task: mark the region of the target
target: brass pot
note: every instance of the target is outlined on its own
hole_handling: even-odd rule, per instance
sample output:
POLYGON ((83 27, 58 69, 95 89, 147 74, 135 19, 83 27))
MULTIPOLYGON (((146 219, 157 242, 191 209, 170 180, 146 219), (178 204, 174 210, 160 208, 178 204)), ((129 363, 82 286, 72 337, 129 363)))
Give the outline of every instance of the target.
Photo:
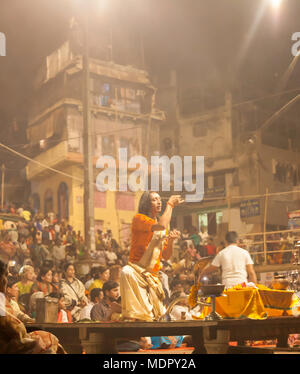
POLYGON ((200 285, 200 289, 202 293, 201 297, 202 296, 203 297, 212 296, 210 295, 220 296, 224 290, 225 286, 224 284, 210 284, 208 285, 200 285))

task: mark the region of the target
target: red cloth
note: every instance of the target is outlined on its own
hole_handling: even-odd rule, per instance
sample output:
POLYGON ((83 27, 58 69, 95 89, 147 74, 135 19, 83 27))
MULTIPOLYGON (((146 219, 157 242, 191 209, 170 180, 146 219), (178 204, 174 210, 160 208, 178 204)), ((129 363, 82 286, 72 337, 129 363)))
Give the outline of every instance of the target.
MULTIPOLYGON (((62 323, 62 317, 63 315, 62 310, 59 310, 58 314, 58 318, 57 322, 60 323, 62 323)), ((64 311, 67 313, 68 323, 72 323, 72 316, 69 310, 64 311)))
POLYGON ((211 256, 216 254, 216 246, 214 245, 206 245, 207 253, 208 256, 211 256))

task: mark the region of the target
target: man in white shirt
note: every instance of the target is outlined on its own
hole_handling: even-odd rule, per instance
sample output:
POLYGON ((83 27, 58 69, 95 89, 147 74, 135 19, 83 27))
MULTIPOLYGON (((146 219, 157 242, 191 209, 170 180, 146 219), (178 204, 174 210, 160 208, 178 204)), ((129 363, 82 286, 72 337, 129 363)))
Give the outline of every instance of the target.
POLYGON ((249 252, 241 248, 236 245, 238 238, 237 232, 231 231, 226 234, 226 239, 228 246, 219 252, 212 261, 211 265, 206 268, 201 272, 200 276, 200 280, 204 276, 216 271, 221 268, 222 276, 222 283, 225 284, 225 288, 230 288, 238 284, 250 282, 257 283, 257 280, 253 265, 253 261, 250 256, 249 252))
POLYGON ((118 258, 116 254, 110 246, 109 246, 107 250, 108 251, 105 251, 106 258, 107 260, 107 264, 110 266, 115 265, 118 258))
POLYGON ((65 247, 59 239, 57 239, 54 246, 53 245, 52 253, 55 263, 57 267, 60 267, 62 263, 65 259, 66 253, 65 247))

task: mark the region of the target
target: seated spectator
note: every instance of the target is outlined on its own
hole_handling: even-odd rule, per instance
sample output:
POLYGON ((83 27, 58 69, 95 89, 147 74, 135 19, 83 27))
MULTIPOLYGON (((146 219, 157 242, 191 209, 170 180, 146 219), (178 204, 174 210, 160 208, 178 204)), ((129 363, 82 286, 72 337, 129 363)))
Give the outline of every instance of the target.
POLYGON ((76 259, 76 246, 72 243, 70 243, 66 242, 66 257, 65 259, 67 263, 73 263, 76 259))
POLYGON ((80 317, 80 312, 82 308, 88 304, 88 300, 85 294, 85 289, 84 285, 80 280, 75 277, 75 269, 73 263, 67 263, 64 268, 64 278, 60 282, 60 290, 64 295, 65 299, 65 303, 68 310, 70 310, 74 321, 78 321, 80 317))
POLYGON ((105 321, 118 320, 121 312, 121 305, 117 301, 119 298, 119 283, 112 281, 108 281, 104 283, 102 290, 104 295, 103 299, 92 307, 91 312, 91 319, 95 321, 105 321))
POLYGON ((187 242, 187 246, 185 254, 185 264, 188 268, 191 263, 195 263, 197 261, 201 258, 200 254, 199 254, 194 246, 194 244, 192 240, 185 241, 187 242))
POLYGON ((28 228, 28 223, 25 222, 20 220, 17 224, 19 236, 23 236, 27 238, 30 234, 30 232, 28 228))
POLYGON ((44 217, 44 218, 41 223, 42 229, 42 230, 47 227, 49 226, 49 221, 48 223, 47 217, 44 217))
POLYGON ((66 309, 65 301, 64 296, 62 293, 58 292, 54 292, 48 295, 50 297, 58 299, 58 316, 57 323, 72 323, 73 320, 70 311, 66 309))
POLYGON ((61 269, 66 256, 66 246, 61 243, 63 242, 59 239, 58 238, 55 242, 55 244, 52 249, 52 254, 55 266, 60 269, 61 269))
MULTIPOLYGON (((103 291, 104 297, 96 304, 92 307, 90 315, 92 320, 97 321, 117 321, 120 319, 121 311, 121 306, 119 302, 119 283, 112 281, 106 281, 103 286, 103 291)), ((139 340, 135 340, 121 339, 117 340, 117 350, 123 352, 137 351, 142 348, 149 347, 148 343, 143 338, 139 338, 139 340)))
POLYGON ((29 222, 31 219, 31 213, 29 208, 27 207, 25 207, 21 214, 21 218, 22 216, 25 220, 25 221, 29 222))
POLYGON ((95 279, 93 283, 89 286, 89 291, 90 293, 93 288, 103 288, 103 284, 110 279, 110 269, 105 267, 100 266, 100 268, 99 266, 96 273, 95 271, 95 279))
POLYGON ((207 239, 206 250, 207 256, 215 256, 216 254, 216 247, 213 241, 213 239, 214 238, 210 237, 207 239))
POLYGON ((209 236, 208 232, 206 231, 204 226, 201 226, 200 233, 199 231, 199 235, 201 238, 201 244, 204 245, 205 245, 209 236))
POLYGON ((37 277, 37 279, 33 284, 31 288, 31 292, 32 294, 36 292, 43 292, 44 296, 46 296, 53 292, 54 292, 54 287, 52 284, 52 270, 48 267, 45 267, 41 268, 37 277))
POLYGON ((196 227, 193 226, 191 232, 192 230, 192 235, 188 238, 193 241, 194 247, 198 250, 201 243, 201 238, 196 227))
POLYGON ((42 244, 47 245, 45 246, 49 246, 51 239, 49 226, 45 226, 42 231, 42 244))
POLYGON ((181 235, 181 239, 184 240, 188 240, 190 236, 189 232, 187 228, 184 228, 181 235))
POLYGON ((60 281, 62 278, 62 272, 60 271, 54 270, 52 273, 52 284, 54 287, 54 291, 57 292, 59 291, 59 287, 60 281))
POLYGON ((34 240, 32 244, 30 246, 30 256, 35 266, 40 267, 43 265, 44 261, 48 258, 49 254, 49 251, 48 251, 46 246, 44 245, 43 245, 36 240, 34 240))
POLYGON ((61 228, 57 220, 56 219, 54 223, 54 227, 55 235, 56 239, 58 239, 60 235, 61 228))
POLYGON ((106 251, 103 249, 98 248, 100 247, 96 247, 96 251, 94 253, 94 258, 99 262, 101 266, 107 267, 107 262, 106 251))
POLYGON ((34 331, 28 334, 25 326, 15 315, 14 309, 10 305, 8 301, 5 297, 7 282, 7 277, 8 273, 7 266, 4 262, 0 260, 0 354, 33 354, 66 353, 62 346, 60 345, 56 336, 46 331, 34 331))
POLYGON ((33 266, 29 265, 25 265, 20 269, 19 273, 19 277, 20 279, 16 284, 18 288, 19 292, 19 304, 22 311, 26 313, 29 313, 29 300, 31 293, 31 288, 36 278, 36 274, 35 274, 33 266))
POLYGON ((16 252, 16 248, 14 244, 11 242, 9 233, 7 231, 3 231, 2 234, 2 241, 0 241, 0 260, 1 260, 6 263, 7 263, 11 260, 12 260, 16 252))
POLYGON ((105 250, 106 259, 108 266, 112 266, 116 264, 118 259, 118 257, 114 251, 110 244, 109 244, 106 251, 105 250))
POLYGON ((30 258, 30 251, 28 247, 26 242, 26 238, 23 236, 21 236, 17 244, 16 245, 16 253, 14 257, 14 259, 20 267, 22 266, 25 260, 26 259, 30 258))
POLYGON ((98 288, 93 288, 89 296, 90 299, 87 305, 81 309, 80 316, 80 320, 84 320, 86 319, 91 320, 91 310, 95 304, 99 303, 103 298, 104 296, 102 289, 98 288))
POLYGON ((14 311, 14 315, 20 320, 24 323, 29 322, 34 322, 34 320, 30 316, 25 313, 21 311, 20 307, 17 301, 18 300, 19 290, 14 278, 10 277, 8 277, 8 279, 6 291, 5 295, 10 305, 14 311))
POLYGON ((181 346, 183 340, 183 336, 160 336, 162 337, 154 336, 156 337, 151 337, 152 349, 172 349, 177 348, 181 346))
POLYGON ((9 228, 7 229, 9 237, 10 237, 10 241, 14 243, 16 243, 18 241, 19 237, 19 233, 18 233, 16 224, 14 222, 10 222, 9 228))
POLYGON ((99 271, 99 266, 94 266, 89 270, 91 271, 87 274, 87 278, 88 280, 84 283, 86 290, 88 290, 91 284, 94 282, 99 271))

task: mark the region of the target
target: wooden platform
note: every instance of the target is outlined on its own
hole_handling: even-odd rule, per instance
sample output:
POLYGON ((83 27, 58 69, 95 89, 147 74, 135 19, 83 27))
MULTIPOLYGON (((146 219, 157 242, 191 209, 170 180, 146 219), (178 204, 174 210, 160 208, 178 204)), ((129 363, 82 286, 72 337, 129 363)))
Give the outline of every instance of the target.
MULTIPOLYGON (((83 348, 87 354, 94 353, 100 353, 109 354, 118 353, 116 347, 116 339, 123 338, 136 339, 143 336, 162 336, 191 335, 193 339, 194 353, 229 353, 233 350, 237 351, 239 349, 229 347, 229 341, 238 341, 238 347, 243 347, 244 340, 264 340, 277 339, 277 348, 288 348, 287 342, 289 334, 300 333, 300 317, 283 316, 281 317, 270 317, 265 320, 235 319, 225 319, 218 321, 185 321, 163 322, 138 322, 106 323, 101 322, 77 323, 66 324, 32 323, 26 325, 28 331, 39 330, 45 330, 54 333, 58 338, 68 353, 82 353, 83 348)), ((246 348, 241 348, 241 350, 246 350, 246 348)))

